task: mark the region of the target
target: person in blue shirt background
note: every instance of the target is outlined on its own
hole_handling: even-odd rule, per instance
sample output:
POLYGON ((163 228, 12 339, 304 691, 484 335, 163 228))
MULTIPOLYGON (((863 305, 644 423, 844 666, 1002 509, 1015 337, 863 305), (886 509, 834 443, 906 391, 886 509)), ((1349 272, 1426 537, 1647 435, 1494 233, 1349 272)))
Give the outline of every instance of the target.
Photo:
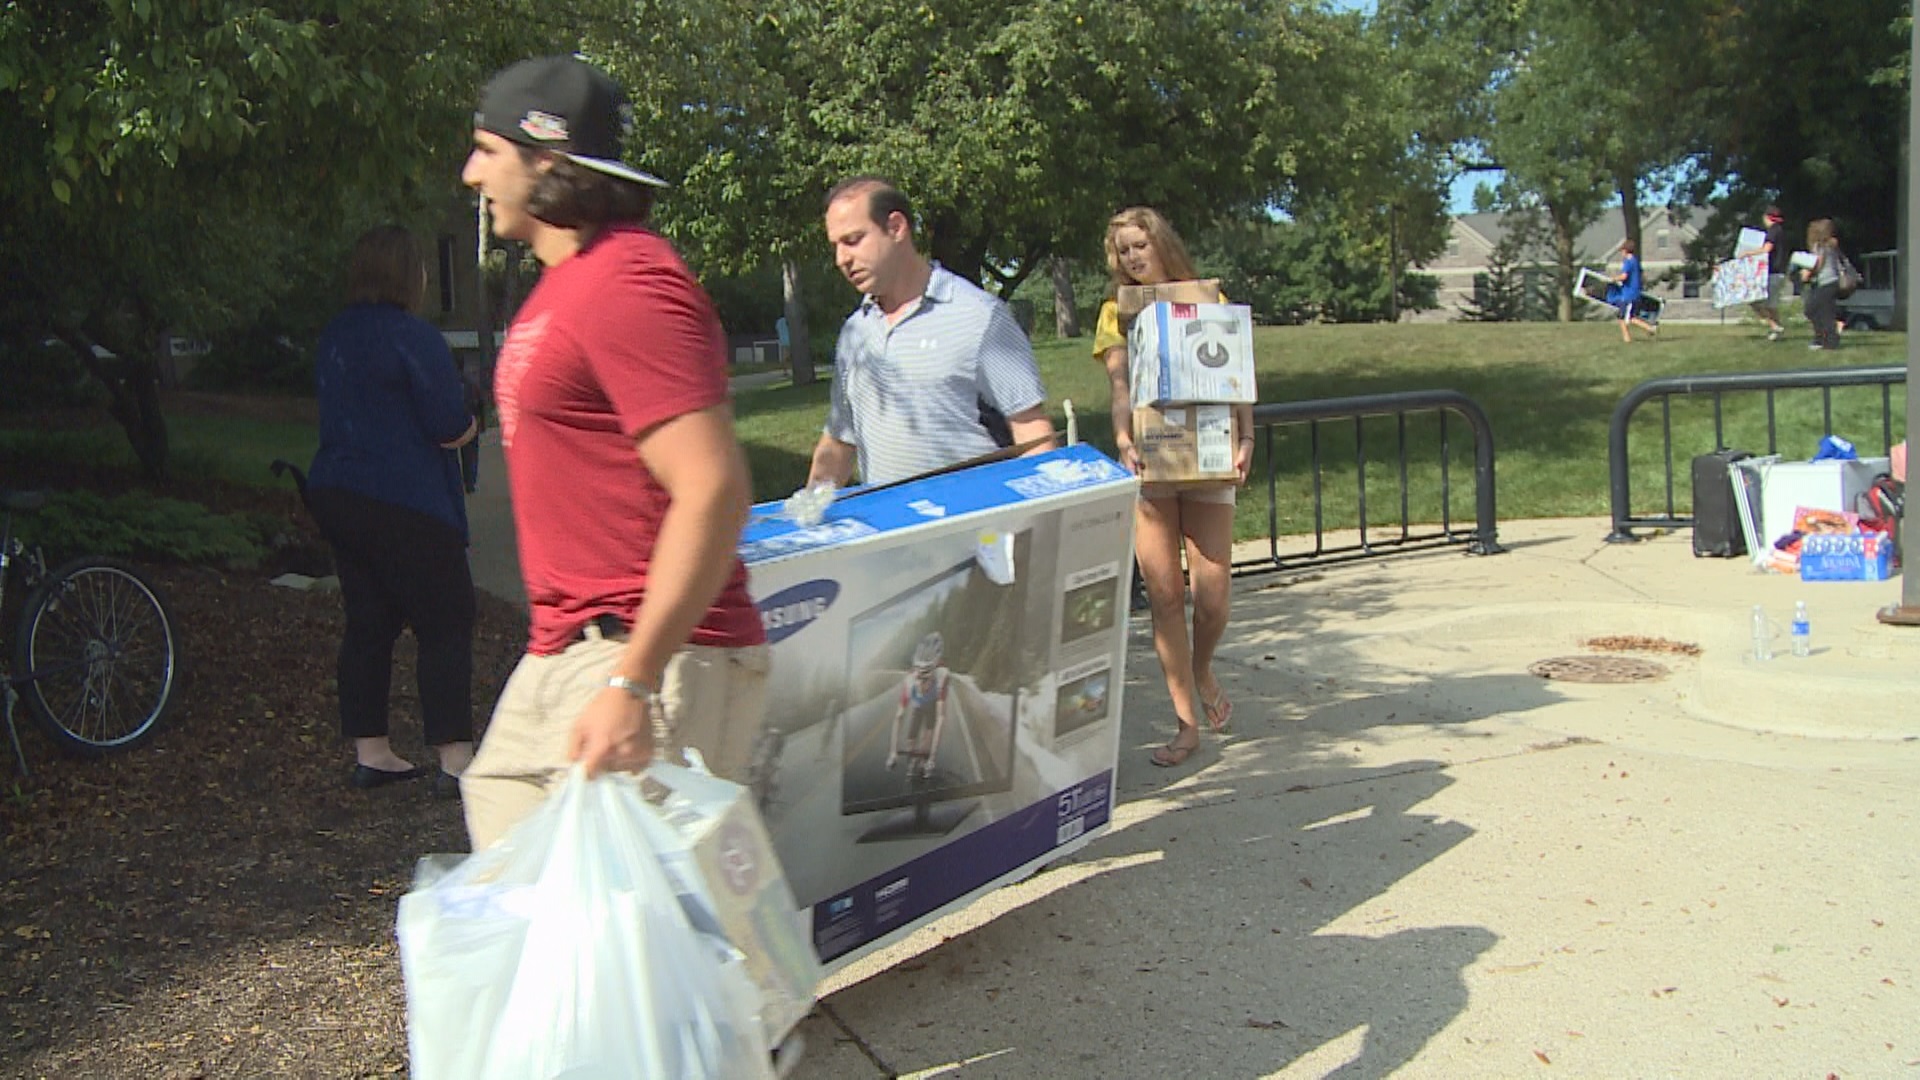
POLYGON ((1607 301, 1615 307, 1619 315, 1619 326, 1624 341, 1631 343, 1630 325, 1642 327, 1652 336, 1657 336, 1657 327, 1642 317, 1639 309, 1643 301, 1643 281, 1641 265, 1637 255, 1637 245, 1629 238, 1622 245, 1623 259, 1621 270, 1614 278, 1614 285, 1608 290, 1607 301))
POLYGON ((349 783, 363 789, 419 778, 428 771, 398 756, 389 744, 388 717, 393 651, 402 628, 412 627, 417 643, 417 680, 427 744, 435 747, 443 777, 436 777, 435 792, 450 795, 473 752, 471 685, 475 596, 467 555, 468 533, 459 449, 477 430, 460 374, 440 332, 415 314, 426 290, 425 263, 413 236, 399 226, 379 226, 360 236, 350 260, 346 308, 323 330, 314 360, 321 440, 305 485, 306 502, 333 550, 346 618, 337 671, 342 732, 354 745, 356 761, 349 783))

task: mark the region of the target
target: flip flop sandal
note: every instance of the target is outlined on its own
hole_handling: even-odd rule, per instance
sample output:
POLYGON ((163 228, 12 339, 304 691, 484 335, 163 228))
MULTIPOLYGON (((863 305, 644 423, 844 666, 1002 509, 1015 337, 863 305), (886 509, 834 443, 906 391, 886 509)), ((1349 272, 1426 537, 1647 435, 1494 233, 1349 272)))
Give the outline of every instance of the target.
POLYGON ((1178 745, 1178 735, 1175 739, 1153 751, 1149 760, 1157 766, 1170 768, 1180 766, 1198 747, 1198 741, 1191 745, 1185 746, 1178 745))
POLYGON ((1211 729, 1216 733, 1223 732, 1229 727, 1234 709, 1233 704, 1228 698, 1223 687, 1211 703, 1203 700, 1203 709, 1211 729))

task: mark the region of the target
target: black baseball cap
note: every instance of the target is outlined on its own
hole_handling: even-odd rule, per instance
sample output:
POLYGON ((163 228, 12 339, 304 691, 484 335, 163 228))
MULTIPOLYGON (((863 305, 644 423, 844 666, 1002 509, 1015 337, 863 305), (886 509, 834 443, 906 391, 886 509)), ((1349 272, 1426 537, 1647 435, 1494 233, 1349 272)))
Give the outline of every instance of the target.
POLYGON ((521 145, 553 151, 582 166, 630 182, 664 188, 670 186, 663 180, 622 163, 619 144, 631 125, 631 110, 618 86, 605 73, 573 56, 553 56, 521 60, 498 73, 485 85, 473 126, 521 145))

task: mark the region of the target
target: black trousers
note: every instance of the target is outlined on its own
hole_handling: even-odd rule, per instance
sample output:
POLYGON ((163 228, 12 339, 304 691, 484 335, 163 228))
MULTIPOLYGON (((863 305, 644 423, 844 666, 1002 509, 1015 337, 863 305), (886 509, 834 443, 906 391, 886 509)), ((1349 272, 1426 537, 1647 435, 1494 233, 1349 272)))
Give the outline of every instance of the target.
POLYGON ((431 746, 472 740, 472 643, 475 618, 475 596, 464 539, 456 528, 426 514, 335 488, 314 487, 307 491, 308 506, 333 550, 347 620, 336 669, 341 728, 346 739, 387 736, 393 653, 402 628, 411 627, 417 642, 417 677, 425 740, 431 746))
POLYGON ((1839 336, 1837 326, 1837 284, 1815 285, 1805 294, 1804 313, 1812 325, 1814 334, 1814 343, 1829 348, 1838 348, 1839 336))

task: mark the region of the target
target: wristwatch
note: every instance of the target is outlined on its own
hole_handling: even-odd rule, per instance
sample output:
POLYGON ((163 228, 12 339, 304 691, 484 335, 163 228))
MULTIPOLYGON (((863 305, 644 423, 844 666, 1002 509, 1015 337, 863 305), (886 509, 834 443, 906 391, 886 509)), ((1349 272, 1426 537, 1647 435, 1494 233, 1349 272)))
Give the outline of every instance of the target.
POLYGON ((662 701, 660 692, 641 681, 616 674, 608 678, 607 685, 624 691, 636 700, 644 702, 651 708, 660 708, 662 701))

